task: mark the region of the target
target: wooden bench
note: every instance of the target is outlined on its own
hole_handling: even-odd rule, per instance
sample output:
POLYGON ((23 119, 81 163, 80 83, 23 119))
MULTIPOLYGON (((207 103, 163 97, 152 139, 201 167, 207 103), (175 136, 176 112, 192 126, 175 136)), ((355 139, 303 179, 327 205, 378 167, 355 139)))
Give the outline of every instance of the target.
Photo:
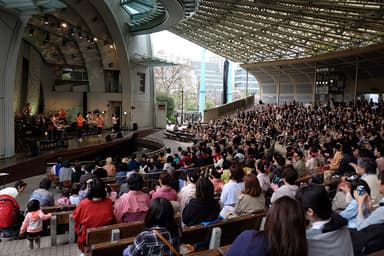
MULTIPOLYGON (((121 255, 123 250, 130 244, 132 244, 137 234, 141 232, 144 228, 144 222, 134 222, 132 223, 124 223, 95 228, 87 230, 87 244, 90 248, 90 255, 94 256, 105 255, 121 255), (120 231, 120 240, 112 242, 111 239, 112 230, 117 227, 120 231)), ((261 212, 261 213, 246 215, 233 218, 226 220, 221 220, 215 223, 207 225, 198 225, 183 228, 182 237, 182 243, 190 244, 194 244, 202 242, 209 242, 211 234, 213 228, 218 227, 222 229, 221 241, 220 245, 230 245, 241 232, 248 229, 254 229, 259 230, 263 218, 266 214, 266 212, 261 212)), ((181 218, 179 216, 175 218, 181 218)))
POLYGON ((213 249, 206 250, 197 252, 194 252, 187 255, 189 256, 218 256, 225 255, 225 254, 229 249, 231 245, 227 245, 225 246, 221 246, 217 248, 213 249))
POLYGON ((381 251, 377 251, 369 254, 366 256, 384 256, 384 250, 379 250, 381 251))

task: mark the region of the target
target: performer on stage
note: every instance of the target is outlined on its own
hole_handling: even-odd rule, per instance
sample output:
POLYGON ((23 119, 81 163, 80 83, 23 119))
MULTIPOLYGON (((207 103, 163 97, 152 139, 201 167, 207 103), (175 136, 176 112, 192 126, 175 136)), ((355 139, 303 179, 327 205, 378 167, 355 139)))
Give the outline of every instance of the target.
POLYGON ((112 115, 113 132, 114 133, 118 133, 119 131, 119 118, 114 112, 112 115))
POLYGON ((80 112, 79 114, 78 112, 76 120, 78 131, 78 139, 81 143, 82 139, 83 128, 85 120, 80 112))
POLYGON ((104 121, 101 114, 99 114, 101 113, 97 114, 96 122, 97 128, 97 136, 100 136, 98 137, 102 136, 102 132, 103 124, 104 121))

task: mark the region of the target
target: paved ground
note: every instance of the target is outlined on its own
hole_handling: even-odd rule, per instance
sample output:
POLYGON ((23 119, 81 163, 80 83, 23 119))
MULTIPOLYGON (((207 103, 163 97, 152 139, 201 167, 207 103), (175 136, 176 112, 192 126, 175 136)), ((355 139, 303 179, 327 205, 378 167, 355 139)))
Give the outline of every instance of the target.
MULTIPOLYGON (((67 244, 67 239, 66 235, 58 236, 58 244, 61 245, 50 247, 50 237, 43 237, 41 243, 41 248, 32 250, 28 249, 28 241, 24 239, 24 240, 5 241, 0 242, 0 256, 25 256, 29 255, 34 256, 65 256, 80 255, 80 251, 78 249, 77 244, 67 244)), ((46 177, 46 175, 40 175, 38 176, 31 177, 24 180, 28 185, 25 192, 20 194, 17 199, 20 205, 21 209, 25 209, 30 195, 38 186, 42 178, 46 177)), ((179 142, 177 141, 167 139, 164 135, 165 130, 160 130, 148 136, 150 138, 158 140, 163 141, 166 146, 172 149, 172 152, 176 152, 179 146, 185 148, 192 145, 192 143, 179 142)), ((55 189, 50 189, 54 194, 56 199, 60 197, 60 192, 55 189)), ((5 186, 13 186, 13 184, 8 184, 5 186)))

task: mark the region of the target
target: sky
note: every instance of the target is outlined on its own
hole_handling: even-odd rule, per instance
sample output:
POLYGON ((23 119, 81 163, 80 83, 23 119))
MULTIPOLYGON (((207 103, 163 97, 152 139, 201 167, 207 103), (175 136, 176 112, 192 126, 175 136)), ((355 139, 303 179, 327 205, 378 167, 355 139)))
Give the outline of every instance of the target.
POLYGON ((184 57, 193 60, 201 60, 201 54, 202 48, 199 46, 172 33, 167 31, 162 31, 155 33, 151 34, 152 38, 153 51, 155 55, 161 50, 164 50, 166 53, 180 57, 184 57))

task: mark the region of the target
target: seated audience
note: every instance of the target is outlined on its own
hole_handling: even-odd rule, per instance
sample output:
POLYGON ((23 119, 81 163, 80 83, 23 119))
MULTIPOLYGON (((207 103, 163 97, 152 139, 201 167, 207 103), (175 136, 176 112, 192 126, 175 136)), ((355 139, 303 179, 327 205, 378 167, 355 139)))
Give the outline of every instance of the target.
POLYGON ((70 204, 78 205, 80 203, 79 190, 79 186, 77 184, 73 184, 71 191, 71 194, 69 198, 70 200, 70 204))
POLYGON ((89 192, 86 199, 82 200, 75 210, 73 214, 73 218, 75 223, 75 231, 78 237, 77 243, 79 248, 82 253, 88 253, 90 248, 85 248, 87 229, 112 224, 115 222, 114 214, 113 213, 112 200, 106 198, 106 191, 104 183, 96 179, 94 179, 90 186, 89 192))
POLYGON ((137 235, 132 245, 128 246, 123 253, 124 256, 140 256, 138 255, 155 256, 162 255, 167 256, 176 255, 172 251, 169 246, 164 243, 163 239, 169 242, 169 243, 178 253, 181 239, 180 234, 180 230, 174 219, 174 212, 171 203, 163 198, 157 198, 152 201, 147 215, 144 220, 145 230, 137 235))
POLYGON ((241 191, 244 190, 244 184, 242 180, 243 180, 244 173, 240 166, 236 164, 232 165, 231 165, 230 169, 231 177, 230 175, 230 180, 224 186, 220 197, 220 201, 223 206, 229 206, 234 207, 236 203, 237 202, 241 191))
POLYGON ((114 177, 116 174, 116 167, 114 163, 113 164, 113 160, 112 157, 107 157, 106 159, 106 163, 102 168, 107 171, 107 176, 112 177, 114 177))
POLYGON ((200 176, 199 169, 188 169, 186 172, 186 185, 182 187, 179 193, 178 194, 178 201, 180 204, 180 211, 182 212, 185 206, 191 199, 195 197, 196 191, 196 183, 200 176))
POLYGON ((61 187, 63 187, 64 182, 72 182, 72 177, 73 169, 71 168, 69 160, 64 160, 62 163, 62 167, 60 168, 59 175, 59 179, 61 187))
POLYGON ((149 196, 142 191, 143 186, 144 182, 142 176, 137 173, 133 173, 127 180, 129 191, 121 196, 119 199, 117 199, 114 205, 114 212, 117 223, 133 221, 144 220, 149 208, 150 200, 149 196))
POLYGON ((177 201, 177 192, 171 187, 170 186, 171 176, 167 171, 163 171, 160 175, 159 180, 160 187, 152 194, 152 200, 156 198, 161 197, 166 199, 169 201, 177 201))
POLYGON ((259 184, 263 192, 266 193, 270 188, 270 179, 266 173, 268 168, 268 163, 266 159, 261 159, 257 161, 256 161, 255 165, 257 174, 257 179, 258 177, 259 184))
POLYGON ((222 190, 225 183, 224 182, 221 178, 221 173, 218 172, 216 168, 217 167, 213 167, 209 177, 210 179, 210 180, 214 186, 214 193, 216 194, 220 194, 222 190))
POLYGON ((67 188, 63 188, 62 191, 62 195, 58 200, 57 198, 56 205, 70 205, 71 203, 69 198, 71 193, 71 191, 67 188))
POLYGON ((252 174, 247 174, 244 178, 244 183, 245 189, 241 193, 237 202, 234 208, 235 214, 240 215, 249 214, 265 210, 265 199, 260 186, 258 179, 255 175, 251 173, 252 174))
MULTIPOLYGON (((344 210, 340 212, 340 215, 346 219, 347 219, 348 223, 348 228, 354 229, 357 227, 356 224, 356 220, 358 209, 358 205, 356 200, 354 197, 355 192, 359 186, 363 186, 364 187, 364 191, 369 195, 370 195, 370 189, 368 185, 364 180, 360 179, 356 179, 352 181, 352 182, 350 190, 350 193, 353 199, 352 200, 344 210)), ((365 218, 369 215, 368 211, 369 210, 364 207, 363 213, 365 218)))
POLYGON ((182 220, 184 224, 188 226, 192 226, 204 222, 210 222, 218 219, 220 208, 218 202, 214 198, 214 188, 212 183, 206 178, 200 178, 196 183, 196 193, 195 198, 192 198, 187 204, 182 212, 182 220))
POLYGON ((353 256, 353 249, 350 234, 347 228, 348 221, 337 214, 332 212, 331 203, 327 192, 321 185, 310 184, 299 189, 296 195, 297 200, 299 201, 305 213, 305 217, 310 223, 310 228, 306 230, 306 235, 308 243, 308 255, 327 255, 331 256, 336 255, 348 255, 353 256))
POLYGON ((303 211, 299 204, 296 200, 286 196, 283 196, 275 201, 275 202, 268 211, 264 231, 248 230, 242 232, 235 240, 225 255, 230 256, 236 256, 241 255, 245 256, 249 255, 266 256, 304 256, 308 255, 307 242, 305 232, 306 228, 306 224, 303 211))
POLYGON ((30 201, 34 199, 36 199, 39 201, 40 205, 40 207, 53 206, 55 202, 53 193, 48 190, 50 189, 52 184, 51 182, 52 181, 47 178, 44 178, 40 181, 39 188, 33 191, 28 201, 30 201))
POLYGON ((271 203, 273 203, 279 198, 284 196, 288 196, 294 198, 295 198, 295 195, 298 188, 295 184, 295 182, 298 178, 298 174, 296 170, 294 169, 292 165, 287 165, 289 166, 284 167, 282 173, 282 178, 283 184, 280 188, 278 184, 272 183, 271 186, 274 191, 271 198, 271 203))

